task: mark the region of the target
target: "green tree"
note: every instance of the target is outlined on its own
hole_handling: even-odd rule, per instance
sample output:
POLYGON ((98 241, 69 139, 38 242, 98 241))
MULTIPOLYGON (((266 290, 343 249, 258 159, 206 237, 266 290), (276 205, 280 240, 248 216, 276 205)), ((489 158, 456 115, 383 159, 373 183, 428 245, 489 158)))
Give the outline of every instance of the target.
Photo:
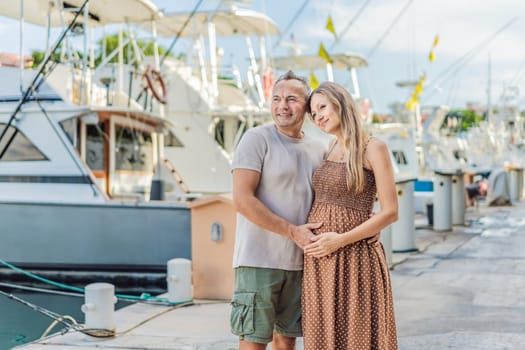
MULTIPOLYGON (((114 33, 116 34, 106 36, 105 38, 101 39, 97 42, 98 48, 98 54, 95 60, 95 65, 98 66, 102 61, 103 56, 107 56, 111 53, 118 48, 118 33, 114 33), (105 55, 102 55, 104 46, 104 39, 105 41, 105 55)), ((154 42, 140 39, 136 41, 137 45, 140 49, 144 56, 154 56, 154 42)), ((135 63, 133 60, 134 54, 134 50, 130 43, 127 43, 123 48, 123 57, 124 63, 135 63)), ((165 47, 158 45, 159 55, 163 56, 166 51, 165 47)), ((116 63, 118 60, 117 54, 108 62, 116 63)), ((123 33, 123 40, 126 41, 128 35, 125 33, 123 33)), ((171 57, 171 54, 167 55, 171 57)))
POLYGON ((465 131, 474 126, 478 126, 481 121, 483 120, 483 116, 479 115, 479 114, 472 110, 464 110, 462 112, 461 127, 461 131, 465 131))
MULTIPOLYGON (((33 67, 31 68, 37 68, 40 64, 45 58, 46 53, 43 51, 38 50, 34 50, 30 53, 33 59, 33 67)), ((60 59, 61 54, 60 49, 60 48, 51 56, 51 61, 58 62, 60 59)))
POLYGON ((451 110, 446 116, 441 127, 441 128, 448 129, 450 133, 454 133, 453 134, 465 131, 474 126, 478 126, 480 122, 485 118, 481 115, 472 110, 451 110), (453 126, 449 126, 449 121, 454 119, 455 123, 450 123, 453 126))
MULTIPOLYGON (((106 56, 118 48, 118 33, 106 36, 105 38, 99 40, 95 49, 96 54, 95 63, 95 67, 99 65, 102 61, 102 53, 104 46, 104 40, 106 41, 105 48, 105 54, 106 56)), ((151 41, 141 40, 137 40, 137 44, 144 56, 154 56, 154 43, 151 41)), ((33 58, 33 68, 38 67, 45 57, 45 52, 38 50, 34 50, 31 54, 33 58)), ((123 47, 124 64, 131 63, 133 60, 129 58, 135 55, 130 43, 129 43, 123 47)), ((58 48, 56 52, 52 56, 52 60, 58 62, 61 56, 61 48, 58 48)), ((159 55, 163 56, 167 49, 159 45, 159 55)), ((119 60, 116 54, 109 62, 115 63, 119 60)), ((78 52, 76 54, 79 58, 83 57, 82 53, 78 52)), ((128 34, 124 33, 122 39, 126 40, 128 34)), ((168 56, 173 57, 170 53, 168 56)))

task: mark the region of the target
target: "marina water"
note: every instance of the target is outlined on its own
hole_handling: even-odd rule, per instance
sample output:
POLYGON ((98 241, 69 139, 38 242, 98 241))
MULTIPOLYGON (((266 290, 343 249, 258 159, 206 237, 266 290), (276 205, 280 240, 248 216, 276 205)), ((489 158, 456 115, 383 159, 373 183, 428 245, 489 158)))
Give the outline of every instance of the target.
MULTIPOLYGON (((14 347, 40 338, 45 331, 52 323, 53 319, 40 313, 21 303, 0 294, 0 350, 8 350, 14 347)), ((33 292, 23 292, 16 290, 7 291, 3 287, 2 290, 30 303, 61 315, 68 315, 72 317, 80 323, 84 323, 84 315, 81 311, 81 306, 84 302, 84 297, 79 297, 33 292)), ((120 301, 116 304, 115 309, 128 305, 129 303, 120 301)), ((62 329, 64 325, 58 324, 50 333, 56 332, 62 329)))

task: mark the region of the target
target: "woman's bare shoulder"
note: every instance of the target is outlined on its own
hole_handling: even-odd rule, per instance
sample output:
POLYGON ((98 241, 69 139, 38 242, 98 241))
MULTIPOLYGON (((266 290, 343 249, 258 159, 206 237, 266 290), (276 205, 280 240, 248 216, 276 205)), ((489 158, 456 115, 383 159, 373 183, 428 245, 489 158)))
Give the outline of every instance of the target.
POLYGON ((385 142, 375 137, 370 137, 366 148, 365 155, 365 167, 370 168, 374 168, 374 163, 381 163, 387 158, 389 158, 389 154, 387 146, 385 142))
POLYGON ((383 152, 387 150, 387 146, 385 142, 373 136, 370 136, 367 142, 366 152, 367 154, 379 152, 383 152))

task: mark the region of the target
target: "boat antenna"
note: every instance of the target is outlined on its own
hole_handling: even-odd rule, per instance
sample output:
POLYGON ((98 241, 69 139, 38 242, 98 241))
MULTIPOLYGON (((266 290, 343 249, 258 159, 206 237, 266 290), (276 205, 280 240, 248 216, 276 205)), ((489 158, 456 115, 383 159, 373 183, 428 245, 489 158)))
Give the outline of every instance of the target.
POLYGON ((523 73, 523 69, 525 66, 525 61, 523 61, 518 68, 516 73, 510 81, 509 80, 509 85, 516 85, 520 83, 521 77, 523 73))
MULTIPOLYGON (((89 0, 84 0, 83 4, 75 14, 72 20, 62 33, 55 44, 52 50, 49 51, 44 59, 40 65, 38 70, 17 105, 8 122, 0 135, 0 142, 7 132, 13 121, 20 110, 22 105, 26 103, 30 95, 34 92, 36 87, 40 85, 39 79, 43 79, 43 73, 47 65, 51 59, 53 54, 58 48, 68 33, 74 25, 78 17, 84 10, 89 0)), ((16 134, 17 133, 13 133, 8 141, 0 152, 0 160, 3 156, 16 134)))
POLYGON ((285 30, 282 32, 281 33, 277 41, 274 45, 273 47, 274 49, 281 43, 282 39, 284 36, 291 28, 301 13, 302 13, 309 2, 309 0, 305 0, 290 22, 287 26, 285 30))
POLYGON ((393 27, 402 16, 408 8, 413 1, 414 0, 409 0, 404 6, 387 28, 383 34, 379 39, 374 46, 369 52, 367 55, 367 59, 370 59, 382 42, 390 32, 391 31, 393 27))
POLYGON ((160 63, 161 67, 163 63, 166 58, 172 50, 175 45, 185 29, 189 23, 189 22, 194 16, 201 4, 202 4, 203 0, 199 0, 190 14, 186 19, 183 25, 175 37, 172 41, 170 45, 163 55, 160 61, 160 63))
POLYGON ((341 32, 336 38, 335 42, 331 45, 330 50, 334 48, 335 44, 336 46, 346 34, 350 28, 361 15, 362 13, 369 4, 371 0, 366 0, 365 2, 360 8, 357 12, 350 20, 345 27, 341 32))

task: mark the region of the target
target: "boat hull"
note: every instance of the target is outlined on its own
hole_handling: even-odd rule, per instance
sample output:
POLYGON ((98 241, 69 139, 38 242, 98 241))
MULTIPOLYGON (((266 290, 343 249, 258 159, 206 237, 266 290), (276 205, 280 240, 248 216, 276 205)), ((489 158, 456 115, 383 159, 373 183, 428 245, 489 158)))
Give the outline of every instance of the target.
POLYGON ((0 259, 20 267, 34 269, 87 270, 114 270, 136 272, 166 272, 166 262, 173 258, 182 258, 191 259, 191 222, 190 211, 185 205, 142 203, 65 204, 47 203, 40 204, 28 203, 12 203, 0 202, 0 215, 2 244, 0 244, 0 259))

